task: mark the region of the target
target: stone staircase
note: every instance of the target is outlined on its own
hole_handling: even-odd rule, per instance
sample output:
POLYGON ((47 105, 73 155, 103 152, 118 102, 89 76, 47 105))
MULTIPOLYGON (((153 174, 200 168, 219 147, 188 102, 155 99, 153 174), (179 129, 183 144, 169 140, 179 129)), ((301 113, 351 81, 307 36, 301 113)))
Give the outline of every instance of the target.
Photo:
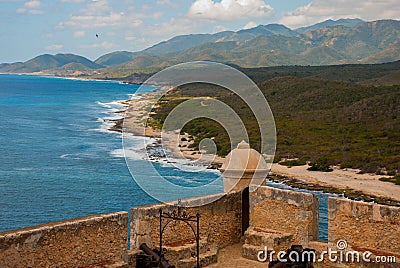
MULTIPOLYGON (((177 268, 191 268, 195 267, 197 263, 196 254, 196 243, 193 239, 189 241, 181 242, 178 246, 177 244, 171 245, 166 244, 163 248, 167 249, 166 250, 165 255, 165 259, 168 260, 169 264, 173 265, 177 268)), ((199 244, 200 254, 200 263, 203 268, 211 264, 217 263, 217 250, 208 246, 206 238, 201 239, 199 244)), ((98 268, 127 268, 136 267, 136 258, 138 254, 143 252, 139 250, 130 250, 125 253, 123 257, 123 261, 107 265, 95 267, 98 268)))
MULTIPOLYGON (((258 261, 258 255, 259 251, 265 251, 265 246, 267 249, 268 256, 272 251, 276 252, 274 257, 276 258, 279 251, 285 251, 290 247, 293 236, 294 235, 273 230, 249 227, 246 231, 244 237, 244 243, 242 247, 242 257, 252 260, 258 261)), ((266 260, 269 261, 269 255, 266 260)))
MULTIPOLYGON (((178 268, 192 268, 196 266, 196 241, 188 241, 178 245, 165 245, 164 247, 166 250, 165 257, 171 265, 175 265, 178 268)), ((217 250, 208 246, 207 240, 205 238, 201 238, 199 243, 200 255, 199 254, 201 267, 204 267, 217 262, 217 250)))

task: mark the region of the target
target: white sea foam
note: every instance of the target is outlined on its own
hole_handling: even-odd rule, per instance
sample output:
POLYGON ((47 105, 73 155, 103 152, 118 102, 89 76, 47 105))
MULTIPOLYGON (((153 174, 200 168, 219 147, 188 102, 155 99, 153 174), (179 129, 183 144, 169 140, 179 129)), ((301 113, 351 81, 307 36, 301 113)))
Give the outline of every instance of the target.
POLYGON ((136 94, 128 94, 130 100, 138 100, 143 98, 143 96, 140 96, 136 94))
POLYGON ((99 127, 94 129, 91 129, 91 131, 94 131, 104 133, 117 133, 117 132, 109 130, 116 124, 113 122, 109 120, 115 120, 120 118, 98 118, 96 121, 101 123, 99 127))
MULTIPOLYGON (((207 172, 216 174, 220 174, 219 170, 213 169, 207 169, 207 167, 191 159, 180 158, 152 157, 146 148, 148 145, 152 145, 156 143, 158 139, 147 137, 129 135, 125 135, 124 149, 117 149, 110 152, 110 155, 121 158, 125 157, 130 160, 144 160, 159 164, 162 167, 176 168, 183 171, 192 172, 207 172)), ((155 151, 163 149, 160 148, 156 148, 155 151)))
POLYGON ((127 106, 127 105, 122 103, 121 104, 122 100, 114 100, 116 101, 106 102, 96 101, 96 105, 97 104, 103 108, 105 108, 105 110, 101 112, 102 114, 107 115, 100 118, 97 118, 96 121, 101 123, 100 127, 92 130, 104 133, 115 133, 114 131, 110 131, 110 128, 114 126, 116 124, 115 123, 111 121, 115 120, 123 119, 124 115, 120 113, 116 113, 116 112, 120 112, 125 110, 127 106))
POLYGON ((121 103, 124 101, 122 100, 115 100, 117 101, 113 101, 104 103, 100 101, 96 101, 96 105, 97 104, 104 108, 111 109, 118 109, 120 110, 127 107, 128 105, 121 103))
POLYGON ((64 154, 60 156, 60 158, 65 159, 79 160, 82 158, 78 157, 77 158, 78 154, 64 154))

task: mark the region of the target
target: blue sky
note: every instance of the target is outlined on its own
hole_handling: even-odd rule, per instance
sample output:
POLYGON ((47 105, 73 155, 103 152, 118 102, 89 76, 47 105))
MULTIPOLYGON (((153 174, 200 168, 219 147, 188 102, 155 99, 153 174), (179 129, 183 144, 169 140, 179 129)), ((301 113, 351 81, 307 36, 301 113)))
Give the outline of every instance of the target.
POLYGON ((339 0, 154 0, 10 0, 0 0, 0 63, 6 62, 25 61, 41 54, 72 53, 81 55, 93 60, 106 53, 119 50, 137 51, 177 35, 193 33, 210 33, 226 30, 236 30, 253 27, 259 24, 281 23, 291 28, 296 28, 316 23, 328 19, 351 18, 360 18, 365 20, 388 19, 400 19, 400 6, 398 0, 355 0, 349 1, 339 0))

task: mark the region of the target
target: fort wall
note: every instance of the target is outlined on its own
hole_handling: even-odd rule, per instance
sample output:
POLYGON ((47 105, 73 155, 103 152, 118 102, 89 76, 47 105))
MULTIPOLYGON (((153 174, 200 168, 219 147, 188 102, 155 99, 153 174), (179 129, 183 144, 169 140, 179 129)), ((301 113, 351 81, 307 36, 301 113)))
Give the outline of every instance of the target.
POLYGON ((349 200, 336 198, 329 198, 329 208, 328 239, 330 244, 335 245, 340 240, 345 240, 351 248, 359 251, 363 251, 367 250, 377 254, 389 255, 389 253, 397 254, 400 260, 400 207, 395 207, 362 202, 357 202, 349 200))
POLYGON ((94 267, 90 265, 103 265, 112 264, 121 261, 124 253, 127 249, 128 227, 128 212, 119 212, 110 214, 93 216, 53 223, 2 233, 0 233, 0 268, 23 267, 94 267))
MULTIPOLYGON (((214 202, 210 203, 210 201, 216 199, 214 195, 184 200, 182 205, 201 204, 206 205, 190 208, 184 208, 185 213, 195 216, 198 212, 200 215, 200 239, 206 240, 208 247, 221 248, 239 242, 242 234, 242 192, 233 192, 226 195, 221 195, 221 197, 214 202)), ((131 248, 139 248, 141 243, 145 243, 152 248, 157 248, 159 244, 159 232, 160 228, 159 211, 161 208, 164 213, 171 213, 178 210, 176 206, 164 204, 158 204, 149 206, 135 208, 131 209, 131 248)), ((166 245, 181 245, 194 242, 194 234, 190 227, 185 223, 180 221, 176 221, 167 226, 163 234, 163 243, 166 245)), ((163 220, 163 224, 166 224, 167 220, 163 220)))
MULTIPOLYGON (((277 189, 269 187, 261 187, 250 193, 249 221, 251 231, 245 237, 246 251, 249 256, 256 256, 258 250, 262 250, 265 242, 274 249, 285 250, 292 244, 301 244, 305 247, 315 248, 318 253, 329 247, 334 249, 338 240, 345 240, 348 244, 349 249, 360 251, 368 250, 376 255, 388 256, 393 255, 400 261, 400 208, 337 198, 329 198, 329 243, 318 242, 318 199, 311 194, 277 189), (255 245, 257 241, 263 243, 255 245)), ((7 232, 0 233, 0 268, 19 267, 109 267, 120 262, 125 263, 125 267, 135 267, 135 255, 141 243, 145 243, 151 248, 159 248, 159 212, 172 213, 177 211, 177 205, 157 204, 131 209, 130 226, 128 227, 128 213, 123 212, 85 217, 7 232), (130 229, 130 243, 131 251, 128 251, 128 228, 130 229)), ((243 209, 243 192, 233 192, 225 195, 213 195, 183 200, 180 205, 182 213, 194 216, 200 213, 200 239, 203 247, 217 251, 222 248, 242 241, 242 224, 243 214, 247 212, 243 209), (194 204, 203 206, 190 208, 194 204)), ((164 246, 177 247, 191 245, 195 242, 194 233, 185 222, 176 221, 169 224, 164 233, 163 240, 164 246)), ((377 266, 362 264, 331 266, 328 262, 315 267, 398 267, 399 263, 390 265, 377 266)))
POLYGON ((307 246, 309 242, 318 240, 318 217, 319 213, 318 206, 318 199, 312 194, 279 189, 263 186, 250 193, 250 227, 265 230, 278 231, 282 233, 288 234, 293 236, 290 243, 295 244, 301 244, 307 246))

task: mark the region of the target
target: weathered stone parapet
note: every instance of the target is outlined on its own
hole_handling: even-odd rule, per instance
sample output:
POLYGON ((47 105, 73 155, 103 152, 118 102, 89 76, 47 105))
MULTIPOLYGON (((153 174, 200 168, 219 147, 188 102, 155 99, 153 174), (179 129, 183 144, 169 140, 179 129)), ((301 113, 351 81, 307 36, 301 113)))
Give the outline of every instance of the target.
POLYGON ((0 268, 21 267, 83 267, 94 264, 111 264, 121 261, 123 254, 127 249, 128 227, 128 212, 119 212, 110 214, 98 215, 42 225, 8 232, 0 233, 0 268))
POLYGON ((367 250, 381 254, 390 255, 390 253, 396 254, 400 260, 400 208, 363 202, 358 202, 344 199, 334 198, 329 198, 329 221, 328 225, 329 231, 329 235, 328 239, 331 245, 335 245, 340 240, 345 240, 351 248, 362 251, 367 250))
MULTIPOLYGON (((218 200, 214 194, 207 196, 182 200, 182 204, 190 207, 181 209, 191 215, 200 214, 200 238, 206 239, 208 247, 216 249, 240 242, 242 222, 241 192, 232 192, 225 195, 221 194, 218 200), (194 204, 201 206, 189 208, 194 204), (217 200, 211 203, 208 201, 217 199, 217 200)), ((157 204, 148 206, 135 208, 131 209, 131 249, 135 249, 139 247, 141 243, 145 243, 152 248, 157 248, 159 244, 159 211, 161 208, 163 212, 171 212, 177 209, 177 207, 165 204, 157 204)), ((167 246, 170 245, 182 245, 194 243, 194 235, 189 226, 185 223, 177 221, 170 224, 166 229, 163 235, 163 244, 167 246)))
POLYGON ((256 189, 250 193, 250 227, 272 230, 288 233, 293 235, 292 243, 307 246, 310 241, 318 240, 318 217, 319 213, 318 206, 318 200, 315 196, 311 194, 279 189, 264 186, 256 189))

